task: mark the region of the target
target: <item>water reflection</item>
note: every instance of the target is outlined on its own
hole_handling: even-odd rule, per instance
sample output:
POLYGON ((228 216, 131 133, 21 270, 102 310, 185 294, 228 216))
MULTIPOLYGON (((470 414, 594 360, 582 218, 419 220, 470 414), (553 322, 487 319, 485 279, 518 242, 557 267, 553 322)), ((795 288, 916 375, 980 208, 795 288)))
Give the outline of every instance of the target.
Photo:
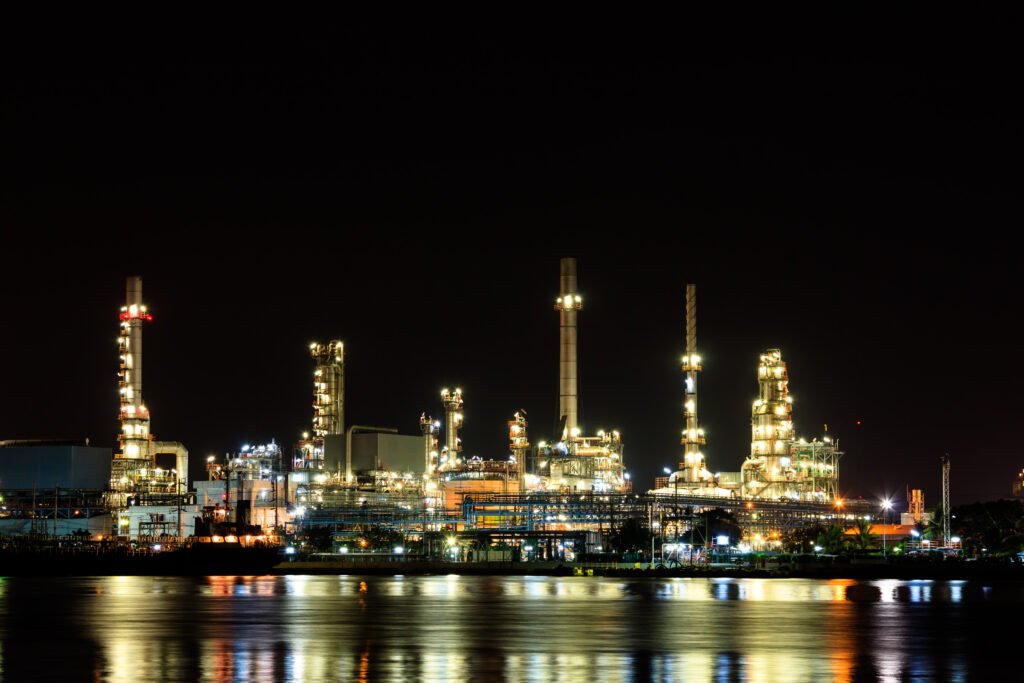
POLYGON ((999 628, 999 616, 1024 604, 1024 587, 1014 584, 914 581, 823 581, 792 579, 602 579, 594 577, 425 577, 291 576, 181 578, 117 577, 57 579, 0 578, 0 676, 3 680, 202 681, 438 681, 461 680, 532 681, 658 681, 964 680, 970 670, 1016 672, 1011 631, 999 628))

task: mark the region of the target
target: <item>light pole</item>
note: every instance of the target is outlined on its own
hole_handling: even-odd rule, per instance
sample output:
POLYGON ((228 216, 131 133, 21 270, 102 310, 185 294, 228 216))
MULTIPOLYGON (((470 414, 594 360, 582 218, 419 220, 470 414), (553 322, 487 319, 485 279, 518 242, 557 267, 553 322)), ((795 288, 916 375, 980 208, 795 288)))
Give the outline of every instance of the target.
POLYGON ((651 538, 651 549, 650 568, 653 570, 655 567, 655 541, 659 527, 660 527, 660 522, 655 520, 651 524, 652 529, 651 538))
POLYGON ((887 499, 882 502, 883 514, 883 559, 887 559, 887 526, 886 528, 887 522, 888 512, 891 507, 891 501, 887 499))

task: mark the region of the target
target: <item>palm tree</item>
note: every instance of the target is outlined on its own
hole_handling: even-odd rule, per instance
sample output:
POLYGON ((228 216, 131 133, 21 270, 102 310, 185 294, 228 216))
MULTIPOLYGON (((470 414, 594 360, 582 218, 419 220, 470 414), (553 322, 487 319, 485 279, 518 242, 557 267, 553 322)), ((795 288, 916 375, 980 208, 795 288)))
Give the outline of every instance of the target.
POLYGON ((873 527, 868 519, 858 518, 856 521, 856 533, 854 541, 860 550, 867 550, 875 546, 871 531, 873 527))
POLYGON ((841 552, 845 544, 844 532, 842 527, 838 525, 832 525, 821 533, 817 539, 817 544, 826 550, 827 553, 834 554, 841 552))

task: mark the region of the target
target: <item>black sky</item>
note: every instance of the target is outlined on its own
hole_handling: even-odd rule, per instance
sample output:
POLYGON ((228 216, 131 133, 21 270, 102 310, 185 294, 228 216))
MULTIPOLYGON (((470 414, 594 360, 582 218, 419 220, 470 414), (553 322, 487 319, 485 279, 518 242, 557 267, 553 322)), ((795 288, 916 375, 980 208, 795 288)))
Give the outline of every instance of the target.
POLYGON ((740 27, 724 20, 645 17, 563 22, 443 20, 399 26, 348 20, 182 17, 148 21, 15 25, 5 48, 3 100, 3 209, 1 438, 85 436, 112 446, 116 432, 116 318, 126 275, 140 274, 156 321, 145 331, 145 393, 157 438, 185 441, 196 468, 207 454, 270 438, 290 443, 310 422, 308 341, 340 337, 347 343, 347 421, 415 431, 420 412, 439 414, 438 389, 457 384, 466 391, 466 450, 488 457, 505 454, 504 420, 525 407, 535 441, 551 434, 557 406, 557 259, 576 255, 585 305, 580 332, 581 419, 587 429, 620 428, 628 464, 641 489, 679 456, 684 285, 698 284, 702 422, 710 435, 706 454, 712 470, 737 470, 747 450, 758 353, 779 346, 789 364, 798 431, 812 437, 827 423, 844 448, 842 487, 850 495, 903 497, 904 486, 924 487, 927 502, 937 502, 941 454, 953 459, 953 502, 1000 498, 1020 467, 1015 406, 1017 326, 1021 304, 1017 248, 1020 134, 1009 43, 994 16, 979 22, 851 15, 823 18, 811 32, 783 19, 740 27))

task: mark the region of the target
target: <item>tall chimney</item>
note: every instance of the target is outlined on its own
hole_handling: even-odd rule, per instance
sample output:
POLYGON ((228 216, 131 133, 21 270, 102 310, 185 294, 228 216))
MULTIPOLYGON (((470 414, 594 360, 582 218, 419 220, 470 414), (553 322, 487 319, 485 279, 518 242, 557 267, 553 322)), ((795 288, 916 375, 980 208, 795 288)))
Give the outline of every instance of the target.
POLYGON ((560 278, 559 295, 555 307, 560 313, 559 417, 565 419, 565 433, 562 438, 571 437, 578 426, 577 382, 577 313, 582 307, 582 300, 577 291, 576 258, 562 258, 560 262, 560 278))
POLYGON ((150 457, 149 415, 142 398, 142 325, 152 318, 142 300, 142 278, 138 276, 129 276, 126 281, 126 304, 121 308, 119 344, 120 363, 119 372, 121 436, 119 458, 148 461, 150 457))

